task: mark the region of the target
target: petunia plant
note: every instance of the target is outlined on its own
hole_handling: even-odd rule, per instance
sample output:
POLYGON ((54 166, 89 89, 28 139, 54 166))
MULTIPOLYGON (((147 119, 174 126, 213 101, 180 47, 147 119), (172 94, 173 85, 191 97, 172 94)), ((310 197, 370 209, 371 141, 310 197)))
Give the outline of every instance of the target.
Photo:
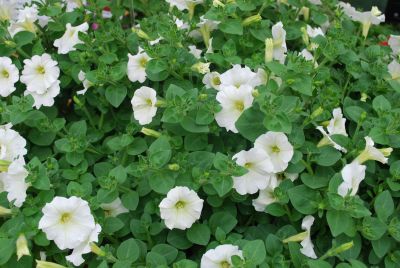
POLYGON ((122 268, 129 267, 217 268, 294 267, 327 268, 400 267, 400 103, 400 32, 398 26, 385 23, 385 15, 376 7, 362 11, 347 3, 335 0, 44 0, 0 0, 0 266, 51 268, 76 267, 122 268))

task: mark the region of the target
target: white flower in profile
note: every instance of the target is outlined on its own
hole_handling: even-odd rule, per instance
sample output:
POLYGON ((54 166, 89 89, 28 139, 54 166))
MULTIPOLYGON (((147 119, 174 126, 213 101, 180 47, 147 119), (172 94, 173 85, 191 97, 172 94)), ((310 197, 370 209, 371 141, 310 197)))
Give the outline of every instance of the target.
POLYGON ((22 157, 10 163, 7 172, 0 172, 0 182, 4 191, 7 192, 7 198, 9 202, 14 202, 14 206, 21 207, 25 200, 27 196, 26 192, 29 186, 25 179, 28 175, 28 171, 24 168, 25 162, 22 157))
POLYGON ((281 63, 283 64, 285 60, 286 56, 287 49, 286 42, 286 31, 284 30, 282 22, 278 22, 278 23, 272 26, 273 47, 273 59, 277 60, 281 63))
POLYGON ((28 242, 25 235, 22 232, 18 237, 16 241, 17 261, 18 260, 24 256, 30 256, 30 254, 28 246, 28 242))
POLYGON ((2 97, 6 97, 16 90, 15 86, 14 85, 19 79, 19 72, 15 65, 12 62, 10 58, 6 57, 0 57, 0 94, 2 97))
POLYGON ((189 24, 178 18, 175 19, 175 24, 179 30, 184 30, 189 29, 189 24))
POLYGON ((274 195, 274 189, 279 185, 281 181, 277 179, 276 173, 272 175, 275 176, 271 179, 269 184, 266 188, 259 191, 259 196, 255 199, 253 199, 252 204, 256 211, 261 212, 265 211, 266 207, 271 204, 277 201, 276 197, 274 195))
POLYGON ((318 144, 317 147, 322 147, 326 145, 330 145, 334 147, 336 149, 343 152, 344 153, 348 152, 347 151, 345 148, 336 143, 324 129, 322 126, 317 126, 316 129, 320 131, 323 136, 323 137, 318 144))
POLYGON ((11 128, 13 124, 8 124, 0 126, 0 160, 4 160, 12 162, 18 158, 22 158, 27 153, 26 146, 26 140, 17 132, 11 128))
POLYGON ((239 133, 235 125, 236 122, 242 113, 252 105, 253 100, 252 91, 252 87, 245 85, 241 85, 238 89, 234 86, 224 86, 217 94, 216 98, 219 103, 222 107, 222 110, 215 114, 215 119, 217 123, 220 127, 224 127, 227 131, 231 131, 235 133, 239 133))
POLYGON ((110 203, 104 203, 99 206, 105 211, 106 218, 107 217, 115 217, 121 214, 129 212, 129 210, 123 206, 122 202, 121 202, 120 198, 116 198, 115 200, 110 203))
POLYGON ((200 49, 196 49, 198 48, 194 45, 190 45, 189 47, 188 45, 189 50, 189 54, 190 52, 196 59, 200 59, 201 58, 202 50, 200 49))
POLYGON ((243 150, 233 156, 233 160, 236 160, 237 165, 244 167, 249 171, 247 173, 239 177, 233 177, 233 187, 238 193, 242 195, 249 194, 253 194, 260 190, 265 189, 269 185, 271 173, 274 168, 266 152, 260 149, 254 148, 247 151, 243 150))
POLYGON ((344 118, 342 112, 341 108, 335 108, 332 113, 333 117, 329 122, 329 124, 327 127, 327 129, 330 135, 338 134, 342 135, 347 136, 346 127, 345 129, 346 118, 344 118))
POLYGON ((372 160, 377 161, 383 164, 385 164, 388 162, 388 158, 393 150, 392 148, 386 148, 378 149, 374 147, 374 142, 371 138, 367 136, 365 139, 366 144, 365 148, 359 155, 355 160, 356 161, 360 164, 364 163, 365 161, 372 160))
MULTIPOLYGON (((253 86, 256 87, 261 85, 265 85, 266 84, 268 80, 268 76, 267 72, 263 69, 262 68, 258 68, 256 74, 252 83, 253 86)), ((271 79, 275 79, 272 77, 271 75, 271 79)))
POLYGON ((268 131, 267 133, 260 136, 255 140, 254 147, 264 150, 268 155, 274 167, 273 172, 275 173, 284 171, 287 167, 289 162, 292 158, 294 153, 293 147, 288 140, 287 136, 283 132, 278 132, 268 131))
POLYGON ((57 80, 49 87, 44 90, 36 91, 26 90, 24 93, 25 96, 30 95, 34 98, 34 102, 33 106, 38 109, 42 106, 50 107, 54 105, 54 99, 60 92, 60 81, 57 80))
POLYGON ((89 26, 87 22, 86 22, 74 27, 69 23, 66 24, 66 30, 64 34, 61 38, 55 40, 53 44, 54 46, 58 48, 58 54, 67 54, 71 51, 75 51, 76 50, 75 45, 85 43, 79 39, 79 32, 85 33, 86 34, 89 28, 89 26))
POLYGON ((160 211, 160 216, 163 220, 168 229, 179 229, 184 230, 191 227, 194 222, 200 218, 203 205, 203 200, 198 197, 197 193, 187 187, 177 186, 170 190, 165 198, 161 202, 159 205, 160 211))
POLYGON ((243 253, 239 248, 239 247, 234 245, 228 244, 223 244, 225 245, 220 245, 213 249, 208 250, 202 257, 201 260, 200 268, 217 268, 234 267, 232 266, 232 262, 231 260, 232 256, 239 256, 242 260, 243 258, 243 253))
POLYGON ((392 79, 398 81, 400 81, 400 64, 395 60, 393 60, 388 66, 388 70, 390 74, 392 79))
POLYGON ((306 231, 306 237, 302 240, 301 244, 302 248, 300 250, 301 253, 306 256, 311 258, 316 259, 317 257, 314 251, 314 246, 311 240, 311 226, 313 225, 314 221, 315 220, 313 216, 309 215, 305 217, 304 216, 302 223, 302 229, 306 231))
POLYGON ((33 92, 37 92, 38 94, 42 94, 57 81, 60 73, 60 70, 57 62, 53 60, 49 54, 46 53, 40 56, 36 55, 29 59, 25 59, 24 62, 25 65, 20 78, 21 82, 27 86, 27 90, 33 92))
MULTIPOLYGON (((195 26, 199 27, 199 30, 196 30, 192 31, 190 35, 194 36, 195 37, 199 35, 200 32, 200 34, 206 47, 209 49, 211 36, 210 36, 212 31, 218 28, 218 26, 220 22, 218 21, 207 19, 203 17, 205 16, 201 16, 200 18, 200 22, 195 26)), ((209 53, 209 51, 206 52, 209 53)))
POLYGON ((309 25, 307 25, 307 33, 310 38, 314 38, 320 35, 321 36, 325 36, 324 32, 323 31, 320 27, 314 28, 309 25))
POLYGON ((202 80, 203 84, 206 85, 207 88, 213 88, 217 90, 220 90, 221 82, 220 78, 220 74, 217 72, 210 72, 206 74, 205 74, 202 80))
POLYGON ((145 125, 151 123, 152 119, 156 114, 157 110, 156 104, 157 100, 156 95, 156 91, 150 87, 142 86, 134 92, 134 95, 131 101, 132 106, 134 114, 134 118, 138 121, 140 125, 145 125))
MULTIPOLYGON (((314 61, 314 58, 312 54, 307 49, 303 49, 299 54, 301 56, 306 60, 309 61, 314 61)), ((315 61, 315 67, 318 67, 318 65, 315 61)))
POLYGON ((81 7, 87 5, 87 1, 85 0, 67 0, 63 1, 66 3, 66 11, 69 12, 73 11, 73 10, 81 7))
POLYGON ((345 165, 341 172, 342 177, 343 181, 339 186, 338 189, 338 194, 344 197, 348 195, 352 196, 356 195, 357 192, 359 188, 360 183, 364 180, 365 176, 366 166, 364 165, 360 165, 357 161, 353 161, 352 163, 345 165))
POLYGON ((86 73, 81 70, 78 74, 78 78, 82 83, 85 89, 77 91, 77 94, 80 95, 84 95, 87 91, 92 85, 92 83, 88 80, 86 78, 86 73))
POLYGON ((46 235, 47 239, 54 241, 58 248, 62 250, 67 249, 73 249, 77 247, 87 240, 96 226, 87 201, 74 196, 68 198, 56 196, 51 202, 46 204, 42 209, 43 215, 39 222, 39 227, 46 235))
POLYGON ((203 3, 203 0, 166 0, 166 2, 170 4, 171 7, 177 7, 177 9, 181 11, 186 10, 190 10, 191 8, 195 8, 193 7, 198 4, 203 3))
POLYGON ((73 265, 78 266, 85 262, 82 256, 84 254, 91 252, 90 242, 98 242, 98 238, 99 234, 101 231, 101 226, 98 224, 96 224, 95 227, 82 243, 81 243, 76 247, 75 247, 70 255, 66 256, 66 260, 72 263, 73 265))
POLYGON ((134 82, 139 81, 137 82, 143 83, 146 79, 147 75, 146 74, 146 68, 147 62, 151 60, 151 59, 143 49, 139 47, 139 52, 135 55, 128 54, 129 59, 127 67, 127 71, 128 77, 130 81, 134 82))
POLYGON ((400 53, 400 36, 392 35, 391 34, 388 43, 391 49, 392 49, 392 53, 395 55, 399 55, 400 53))
POLYGON ((252 72, 250 68, 246 66, 242 68, 240 64, 235 64, 232 68, 226 71, 220 75, 221 86, 233 86, 237 88, 239 88, 242 86, 249 86, 254 87, 254 81, 256 77, 256 73, 252 72))
POLYGON ((27 18, 27 19, 15 21, 11 21, 11 22, 8 28, 7 27, 9 34, 10 32, 11 37, 13 37, 18 33, 24 31, 32 32, 32 33, 36 34, 37 28, 36 24, 35 26, 35 21, 37 20, 33 20, 29 18, 27 18))

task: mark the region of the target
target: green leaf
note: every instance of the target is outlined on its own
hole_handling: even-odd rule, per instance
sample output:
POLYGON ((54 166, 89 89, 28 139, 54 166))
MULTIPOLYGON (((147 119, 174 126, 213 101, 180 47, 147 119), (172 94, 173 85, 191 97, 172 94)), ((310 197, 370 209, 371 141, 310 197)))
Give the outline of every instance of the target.
POLYGON ((331 264, 325 261, 321 260, 309 260, 307 261, 309 268, 331 268, 332 266, 331 264))
POLYGON ((178 250, 175 248, 167 244, 158 244, 152 248, 151 252, 156 253, 164 257, 168 264, 172 263, 176 258, 178 255, 178 250))
POLYGON ((254 142, 256 138, 263 134, 267 131, 263 123, 265 115, 258 109, 253 106, 253 107, 249 108, 244 111, 236 122, 235 125, 241 135, 245 138, 252 142, 254 142))
POLYGON ((318 207, 318 205, 317 201, 318 195, 314 190, 310 189, 304 185, 299 185, 288 190, 288 194, 291 202, 296 210, 303 214, 313 214, 317 211, 318 207))
POLYGON ((208 225, 196 223, 197 224, 192 225, 192 226, 186 233, 188 240, 195 244, 206 246, 209 243, 211 233, 209 228, 208 225))
POLYGON ((278 114, 270 115, 265 115, 265 118, 263 122, 265 127, 269 130, 271 131, 282 132, 289 134, 291 133, 292 129, 292 125, 288 117, 285 113, 276 113, 278 114))
POLYGON ((383 95, 378 95, 380 96, 375 97, 372 103, 373 107, 373 109, 377 112, 382 112, 389 111, 393 108, 392 107, 390 103, 383 95))
POLYGON ((281 253, 283 249, 283 245, 280 238, 273 234, 269 234, 265 242, 267 253, 268 251, 269 255, 275 255, 281 253))
POLYGON ((258 265, 263 263, 266 257, 266 251, 264 242, 261 240, 254 240, 245 244, 244 248, 243 249, 243 254, 246 261, 246 262, 250 262, 253 265, 258 265))
POLYGON ((14 241, 11 239, 4 238, 0 238, 0 249, 1 247, 0 254, 0 265, 4 265, 11 257, 12 255, 15 251, 15 241, 14 241))
POLYGON ((112 85, 111 85, 106 89, 105 94, 105 96, 108 102, 113 106, 117 108, 117 106, 118 108, 126 96, 127 94, 127 89, 125 86, 121 85, 116 86, 112 85))
POLYGON ((21 47, 27 44, 31 44, 35 37, 35 34, 31 32, 27 31, 22 31, 15 34, 14 38, 13 38, 18 47, 21 47))
POLYGON ((136 239, 131 238, 127 240, 126 240, 120 244, 120 245, 117 250, 117 258, 120 260, 127 260, 132 262, 136 261, 139 257, 140 253, 140 250, 138 245, 135 240, 136 239))
POLYGON ((340 152, 338 150, 331 146, 325 146, 321 148, 320 147, 319 154, 315 156, 316 163, 322 166, 331 166, 335 164, 342 156, 340 152))
POLYGON ((382 221, 377 218, 371 217, 366 217, 363 219, 361 233, 362 231, 363 236, 369 240, 377 240, 381 238, 386 231, 387 227, 382 221))
POLYGON ((211 183, 214 188, 217 192, 220 197, 224 196, 226 194, 231 190, 233 185, 233 181, 231 176, 220 176, 216 175, 211 178, 211 183))
POLYGON ((149 159, 153 166, 157 168, 160 168, 168 163, 170 159, 172 154, 171 149, 171 147, 168 140, 169 139, 164 136, 160 136, 157 140, 153 142, 149 148, 148 153, 149 159))
POLYGON ((209 223, 211 229, 214 234, 218 227, 220 228, 227 234, 231 231, 232 231, 238 222, 236 218, 229 213, 225 212, 218 212, 213 214, 210 218, 209 223))
POLYGON ((377 240, 375 240, 371 242, 373 250, 378 257, 381 258, 386 255, 389 250, 390 250, 392 242, 390 237, 388 236, 383 236, 383 237, 377 240))
POLYGON ((376 197, 374 204, 374 208, 377 215, 380 220, 384 222, 391 216, 394 211, 394 203, 391 195, 389 191, 387 190, 386 190, 382 192, 376 197))
POLYGON ((139 197, 138 193, 134 191, 131 191, 122 195, 121 200, 122 204, 128 209, 133 211, 136 210, 137 207, 139 202, 139 197))
POLYGON ((313 94, 312 81, 311 76, 301 75, 297 74, 293 74, 291 75, 286 77, 286 82, 293 90, 308 96, 312 96, 313 94))
POLYGON ((218 27, 222 32, 230 34, 239 35, 243 35, 243 27, 241 21, 238 19, 227 19, 219 24, 218 27))
POLYGON ((352 218, 349 215, 342 211, 330 210, 328 210, 326 215, 327 221, 331 231, 332 235, 336 237, 337 236, 341 234, 347 232, 345 231, 353 227, 354 223, 352 218))
POLYGON ((102 232, 103 232, 106 234, 112 234, 116 232, 124 227, 124 224, 119 218, 115 217, 107 217, 104 222, 103 228, 102 232))

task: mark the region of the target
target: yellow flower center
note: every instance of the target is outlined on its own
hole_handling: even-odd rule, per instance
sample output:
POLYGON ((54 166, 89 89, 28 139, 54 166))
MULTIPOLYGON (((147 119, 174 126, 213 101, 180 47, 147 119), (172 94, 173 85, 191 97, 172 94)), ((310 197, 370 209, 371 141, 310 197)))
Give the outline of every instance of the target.
POLYGON ((70 221, 72 217, 70 213, 66 212, 67 213, 63 213, 60 218, 60 222, 63 224, 65 224, 69 222, 70 221))
POLYGON ((175 206, 177 209, 181 209, 184 208, 185 204, 186 203, 182 201, 178 201, 175 205, 175 206))
POLYGON ((222 261, 220 264, 220 267, 223 268, 230 268, 231 267, 230 263, 226 261, 222 261))
POLYGON ((241 112, 244 110, 244 105, 243 101, 236 101, 234 105, 235 109, 241 112))
POLYGON ((5 69, 3 69, 1 73, 4 78, 9 78, 9 72, 5 69))
POLYGON ((44 66, 40 65, 36 68, 37 73, 41 74, 45 74, 45 70, 44 66))
POLYGON ((219 77, 215 77, 212 79, 212 83, 215 85, 220 85, 221 83, 220 78, 219 77))
POLYGON ((251 168, 253 164, 249 162, 247 163, 245 163, 244 167, 248 169, 251 168))
POLYGON ((145 58, 141 58, 139 61, 139 65, 143 68, 145 68, 147 63, 147 59, 145 58))
POLYGON ((279 153, 281 151, 279 147, 276 145, 275 145, 271 147, 272 152, 277 153, 279 153))
POLYGON ((70 29, 69 36, 72 38, 73 37, 75 33, 75 29, 70 29))
POLYGON ((153 104, 151 99, 146 99, 146 103, 150 106, 152 106, 152 104, 153 104))

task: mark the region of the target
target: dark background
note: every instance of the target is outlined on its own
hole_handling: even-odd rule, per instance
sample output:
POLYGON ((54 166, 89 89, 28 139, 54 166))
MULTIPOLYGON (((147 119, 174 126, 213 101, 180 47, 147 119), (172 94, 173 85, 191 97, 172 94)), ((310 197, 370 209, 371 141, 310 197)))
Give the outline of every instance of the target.
POLYGON ((372 6, 377 6, 381 11, 385 13, 386 17, 386 21, 389 22, 400 23, 400 0, 351 0, 349 1, 353 6, 366 10, 370 10, 372 6))

